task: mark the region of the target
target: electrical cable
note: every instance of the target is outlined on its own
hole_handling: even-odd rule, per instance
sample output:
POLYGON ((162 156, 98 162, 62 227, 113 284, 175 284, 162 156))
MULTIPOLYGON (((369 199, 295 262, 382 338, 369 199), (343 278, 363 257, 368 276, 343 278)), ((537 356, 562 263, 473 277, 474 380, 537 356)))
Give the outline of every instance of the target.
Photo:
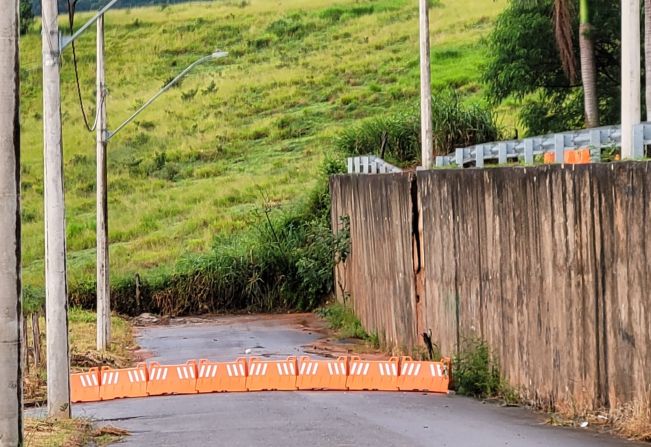
MULTIPOLYGON (((80 107, 85 127, 89 132, 93 132, 96 128, 99 116, 99 112, 101 104, 98 104, 94 123, 91 127, 89 123, 88 116, 85 109, 80 83, 78 68, 78 64, 75 43, 73 40, 71 43, 73 56, 73 60, 75 75, 77 91, 80 107)), ((69 21, 70 31, 71 35, 74 34, 74 18, 76 5, 78 0, 67 0, 69 21)), ((103 104, 105 94, 101 93, 101 100, 103 104)))

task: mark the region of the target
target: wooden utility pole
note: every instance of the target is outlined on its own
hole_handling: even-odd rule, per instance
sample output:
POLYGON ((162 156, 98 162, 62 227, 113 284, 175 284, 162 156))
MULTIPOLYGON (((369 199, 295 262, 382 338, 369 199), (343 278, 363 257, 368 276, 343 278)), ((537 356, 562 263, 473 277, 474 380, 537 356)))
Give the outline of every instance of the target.
POLYGON ((97 297, 97 349, 104 352, 110 345, 111 323, 109 265, 107 182, 107 139, 105 70, 104 65, 104 17, 102 14, 97 21, 97 124, 96 133, 97 181, 97 196, 96 200, 97 214, 96 230, 97 260, 97 285, 96 289, 97 297))
POLYGON ((622 9, 621 32, 621 50, 622 54, 621 61, 621 129, 622 159, 641 157, 642 154, 634 154, 633 133, 634 126, 641 122, 641 85, 640 10, 640 0, 622 0, 621 5, 622 9))
POLYGON ((421 166, 426 169, 431 169, 433 162, 433 145, 432 122, 432 108, 430 54, 429 25, 429 17, 427 0, 419 0, 420 18, 420 58, 421 80, 421 135, 422 143, 421 166))
POLYGON ((66 245, 63 173, 62 131, 60 85, 60 51, 57 0, 42 0, 43 97, 44 149, 45 251, 47 362, 47 385, 48 413, 49 417, 70 418, 69 358, 67 309, 68 305, 67 288, 66 245))
POLYGON ((21 308, 21 256, 20 205, 19 201, 20 183, 19 71, 18 30, 18 0, 3 2, 3 9, 0 15, 0 443, 3 446, 19 446, 23 445, 22 426, 22 368, 21 345, 22 315, 21 308))

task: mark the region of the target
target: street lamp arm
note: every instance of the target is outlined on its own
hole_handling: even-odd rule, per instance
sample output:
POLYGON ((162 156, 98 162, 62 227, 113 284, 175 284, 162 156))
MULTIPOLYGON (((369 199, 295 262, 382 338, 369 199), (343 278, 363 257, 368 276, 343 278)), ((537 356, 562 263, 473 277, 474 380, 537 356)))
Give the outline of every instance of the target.
POLYGON ((210 55, 206 56, 198 60, 189 66, 182 72, 166 85, 161 90, 145 103, 133 114, 113 131, 107 131, 106 139, 107 141, 111 139, 120 131, 131 122, 142 112, 162 95, 175 85, 186 75, 197 66, 209 60, 225 56, 228 54, 224 52, 217 52, 210 55))
POLYGON ((82 34, 91 26, 104 14, 120 0, 111 0, 107 5, 97 12, 97 14, 87 22, 76 32, 71 36, 64 36, 61 38, 60 49, 60 54, 66 48, 82 34))

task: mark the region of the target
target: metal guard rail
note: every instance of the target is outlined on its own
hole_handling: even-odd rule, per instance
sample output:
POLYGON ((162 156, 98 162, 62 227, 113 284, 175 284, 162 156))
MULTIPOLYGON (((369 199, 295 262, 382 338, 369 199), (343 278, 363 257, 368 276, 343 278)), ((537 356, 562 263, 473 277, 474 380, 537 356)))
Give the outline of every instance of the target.
MULTIPOLYGON (((592 161, 600 161, 601 148, 614 147, 619 147, 621 143, 621 130, 619 125, 565 132, 516 140, 486 143, 464 148, 459 148, 453 153, 443 156, 436 156, 436 167, 442 167, 454 165, 461 167, 474 162, 476 167, 482 168, 486 160, 496 160, 500 164, 505 164, 510 160, 522 158, 526 164, 533 164, 535 156, 551 151, 555 152, 555 159, 557 163, 563 163, 565 150, 585 147, 589 147, 592 161)), ((644 156, 644 146, 651 144, 651 123, 642 123, 634 126, 633 149, 634 158, 640 158, 644 156)))

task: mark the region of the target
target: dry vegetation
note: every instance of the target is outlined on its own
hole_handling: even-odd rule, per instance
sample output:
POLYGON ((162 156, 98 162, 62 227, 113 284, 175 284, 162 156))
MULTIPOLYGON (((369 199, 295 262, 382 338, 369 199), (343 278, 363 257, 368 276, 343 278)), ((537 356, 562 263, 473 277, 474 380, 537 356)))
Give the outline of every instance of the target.
POLYGON ((60 420, 50 420, 26 419, 24 427, 25 430, 24 447, 83 447, 91 444, 95 446, 102 446, 110 444, 117 441, 129 433, 122 430, 111 427, 94 428, 88 420, 82 419, 60 420))
MULTIPOLYGON (((95 348, 96 338, 95 313, 74 308, 69 310, 69 326, 71 353, 71 367, 73 371, 96 366, 106 365, 119 368, 130 366, 133 362, 133 353, 136 348, 133 332, 129 322, 121 317, 113 316, 112 321, 112 343, 109 351, 105 353, 98 352, 95 348)), ((33 354, 33 340, 31 328, 31 322, 28 328, 30 336, 27 341, 29 349, 26 361, 26 367, 24 381, 24 399, 27 406, 41 404, 45 401, 46 395, 45 321, 41 315, 39 326, 41 330, 41 362, 36 366, 33 354)))

